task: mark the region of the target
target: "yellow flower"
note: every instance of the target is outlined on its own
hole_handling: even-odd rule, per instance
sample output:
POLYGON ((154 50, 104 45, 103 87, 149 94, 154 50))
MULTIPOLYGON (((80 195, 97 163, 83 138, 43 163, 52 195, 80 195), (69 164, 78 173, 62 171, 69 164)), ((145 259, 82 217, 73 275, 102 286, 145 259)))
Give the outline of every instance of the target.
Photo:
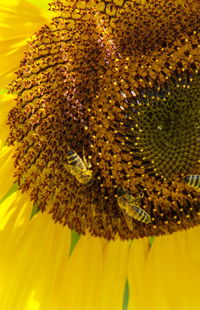
POLYGON ((0 194, 1 199, 0 218, 0 297, 2 310, 16 309, 23 310, 35 309, 136 310, 200 309, 199 292, 199 275, 200 259, 199 238, 200 232, 198 227, 153 239, 146 238, 130 241, 119 240, 164 234, 191 227, 199 224, 199 193, 183 181, 185 173, 199 173, 199 36, 198 1, 110 1, 55 1, 50 7, 58 13, 51 24, 48 13, 26 0, 8 2, 2 1, 0 6, 1 58, 1 86, 13 80, 9 89, 15 94, 2 95, 1 102, 0 135, 0 177, 1 181, 0 194), (68 168, 66 154, 72 148, 92 162, 93 183, 90 187, 78 183, 81 177, 68 168), (120 209, 116 202, 119 197, 128 197, 126 190, 135 194, 134 200, 141 212, 146 210, 151 219, 150 223, 143 223, 127 215, 127 209, 120 209), (12 72, 18 67, 23 51, 26 51, 16 78, 12 72), (71 228, 87 235, 79 237, 75 232, 71 233, 66 224, 71 228), (37 30, 27 47, 25 42, 37 30), (33 202, 37 213, 33 215, 33 202), (17 93, 17 106, 15 99, 17 93))

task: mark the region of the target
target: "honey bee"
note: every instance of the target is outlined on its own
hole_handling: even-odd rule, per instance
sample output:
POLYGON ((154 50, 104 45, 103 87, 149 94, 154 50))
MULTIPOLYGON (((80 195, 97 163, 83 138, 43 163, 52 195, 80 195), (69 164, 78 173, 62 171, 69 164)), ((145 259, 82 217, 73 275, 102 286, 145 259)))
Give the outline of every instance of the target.
POLYGON ((93 181, 94 181, 93 177, 93 173, 91 169, 91 165, 88 161, 87 163, 85 156, 83 156, 83 159, 74 151, 70 149, 67 152, 67 157, 68 167, 65 166, 69 171, 76 179, 79 183, 84 184, 89 186, 92 185, 93 181))
POLYGON ((184 179, 187 184, 195 188, 196 189, 200 189, 200 175, 188 175, 190 176, 186 176, 184 179))
POLYGON ((141 199, 143 195, 142 193, 139 194, 135 197, 134 197, 126 192, 117 198, 117 200, 118 206, 121 208, 124 214, 127 225, 130 230, 131 225, 129 220, 127 219, 134 219, 136 220, 147 224, 151 222, 151 218, 149 214, 146 212, 140 207, 141 199))

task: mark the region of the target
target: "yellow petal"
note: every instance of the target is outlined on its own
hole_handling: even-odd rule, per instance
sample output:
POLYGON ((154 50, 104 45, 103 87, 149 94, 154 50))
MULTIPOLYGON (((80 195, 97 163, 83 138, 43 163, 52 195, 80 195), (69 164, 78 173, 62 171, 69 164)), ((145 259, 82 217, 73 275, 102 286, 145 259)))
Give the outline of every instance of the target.
POLYGON ((1 95, 0 98, 0 149, 4 145, 9 133, 9 126, 7 125, 8 117, 8 113, 14 105, 15 104, 14 97, 16 96, 10 95, 1 95))
MULTIPOLYGON (((55 224, 49 215, 39 213, 30 220, 31 204, 27 196, 19 193, 15 193, 1 204, 1 208, 7 209, 7 216, 4 222, 4 229, 0 231, 0 244, 4 246, 0 254, 0 291, 1 309, 9 310, 17 309, 21 310, 38 309, 56 309, 51 307, 52 303, 55 302, 57 297, 55 293, 59 285, 59 276, 66 264, 69 251, 70 241, 70 232, 67 228, 63 228, 60 224, 55 224)), ((3 221, 3 215, 0 220, 3 221)))
MULTIPOLYGON (((61 285, 57 288, 58 292, 61 296, 59 306, 57 304, 57 309, 71 309, 90 310, 97 309, 94 307, 96 300, 96 294, 97 296, 99 282, 101 281, 102 271, 102 248, 100 239, 92 237, 81 237, 76 246, 69 260, 69 264, 65 270, 63 268, 64 274, 60 278, 60 283, 61 285)), ((52 309, 56 309, 56 306, 52 309)))
POLYGON ((1 247, 0 256, 1 262, 4 258, 5 260, 12 255, 14 251, 26 229, 29 222, 29 218, 31 210, 32 204, 29 199, 27 195, 21 195, 20 192, 15 192, 6 199, 0 206, 0 241, 1 247), (16 234, 11 233, 14 230, 16 234))
POLYGON ((177 310, 200 309, 199 287, 200 267, 200 248, 199 244, 200 234, 200 229, 198 227, 187 231, 181 232, 161 237, 155 239, 142 268, 140 277, 136 277, 130 281, 131 291, 135 293, 135 300, 128 309, 138 309, 143 310, 147 309, 160 310, 168 310, 175 309, 177 310))
POLYGON ((129 247, 129 242, 117 240, 108 242, 106 246, 105 246, 103 258, 103 272, 101 280, 98 289, 97 294, 96 305, 94 309, 103 310, 111 310, 109 309, 121 310, 122 308, 123 299, 127 273, 127 266, 129 247))
POLYGON ((42 9, 46 11, 47 11, 49 7, 49 2, 51 1, 47 0, 41 0, 43 1, 39 0, 29 0, 27 1, 42 9))
MULTIPOLYGON (((129 293, 128 310, 137 309, 135 310, 140 310, 144 309, 143 306, 143 300, 147 297, 144 297, 143 284, 143 279, 145 275, 146 269, 146 264, 149 251, 150 247, 148 238, 143 238, 145 239, 134 240, 131 246, 129 257, 128 268, 128 275, 129 293)), ((153 309, 147 307, 146 309, 153 310, 153 309)), ((146 302, 145 300, 145 304, 146 306, 146 302)))
POLYGON ((0 56, 1 54, 0 63, 0 81, 1 87, 5 86, 12 80, 14 76, 14 72, 18 66, 21 58, 25 49, 27 39, 35 32, 38 31, 43 24, 48 22, 52 14, 47 11, 41 9, 25 0, 10 0, 12 1, 1 0, 0 7, 0 56))
POLYGON ((0 151, 0 168, 1 166, 0 173, 0 198, 2 198, 9 190, 13 184, 14 182, 13 174, 14 170, 14 161, 12 157, 13 157, 13 149, 14 148, 5 146, 0 151))

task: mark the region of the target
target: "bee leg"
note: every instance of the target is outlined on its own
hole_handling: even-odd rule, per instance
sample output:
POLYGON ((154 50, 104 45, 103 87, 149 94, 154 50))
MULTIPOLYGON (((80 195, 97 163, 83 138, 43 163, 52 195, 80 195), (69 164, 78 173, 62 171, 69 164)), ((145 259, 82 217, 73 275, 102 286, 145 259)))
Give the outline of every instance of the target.
MULTIPOLYGON (((89 161, 88 162, 86 158, 85 155, 83 155, 83 161, 87 169, 90 169, 93 166, 91 164, 89 161)), ((84 153, 83 153, 84 154, 84 153)))

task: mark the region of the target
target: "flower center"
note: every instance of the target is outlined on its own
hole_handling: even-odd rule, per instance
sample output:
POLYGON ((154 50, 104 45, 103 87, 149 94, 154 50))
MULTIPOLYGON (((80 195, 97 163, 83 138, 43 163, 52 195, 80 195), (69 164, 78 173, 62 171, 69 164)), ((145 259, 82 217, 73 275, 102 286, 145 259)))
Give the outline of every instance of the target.
POLYGON ((17 104, 10 112, 8 118, 10 129, 8 144, 15 145, 15 173, 16 181, 21 189, 28 192, 36 207, 52 214, 53 219, 83 234, 89 231, 93 235, 113 240, 117 235, 122 239, 135 238, 170 233, 196 225, 200 223, 199 196, 198 190, 185 182, 185 176, 199 173, 200 136, 199 67, 198 51, 199 35, 198 2, 181 5, 170 1, 169 6, 162 1, 138 2, 129 0, 124 3, 119 1, 103 2, 74 2, 68 5, 61 1, 55 1, 51 7, 59 13, 50 26, 44 26, 35 36, 31 43, 14 81, 10 87, 11 91, 17 94, 17 104), (138 34, 138 24, 141 29, 138 34))
POLYGON ((127 121, 125 131, 129 130, 128 141, 137 143, 142 151, 143 155, 151 164, 147 165, 147 169, 152 167, 160 176, 169 180, 178 175, 191 172, 199 158, 200 150, 200 146, 198 138, 200 135, 200 129, 199 124, 200 120, 198 90, 199 80, 199 76, 195 76, 193 80, 188 74, 183 74, 183 77, 173 78, 174 82, 166 83, 162 89, 154 90, 150 89, 145 91, 142 96, 133 96, 128 99, 130 105, 125 113, 127 121), (137 137, 135 138, 136 133, 137 137))

